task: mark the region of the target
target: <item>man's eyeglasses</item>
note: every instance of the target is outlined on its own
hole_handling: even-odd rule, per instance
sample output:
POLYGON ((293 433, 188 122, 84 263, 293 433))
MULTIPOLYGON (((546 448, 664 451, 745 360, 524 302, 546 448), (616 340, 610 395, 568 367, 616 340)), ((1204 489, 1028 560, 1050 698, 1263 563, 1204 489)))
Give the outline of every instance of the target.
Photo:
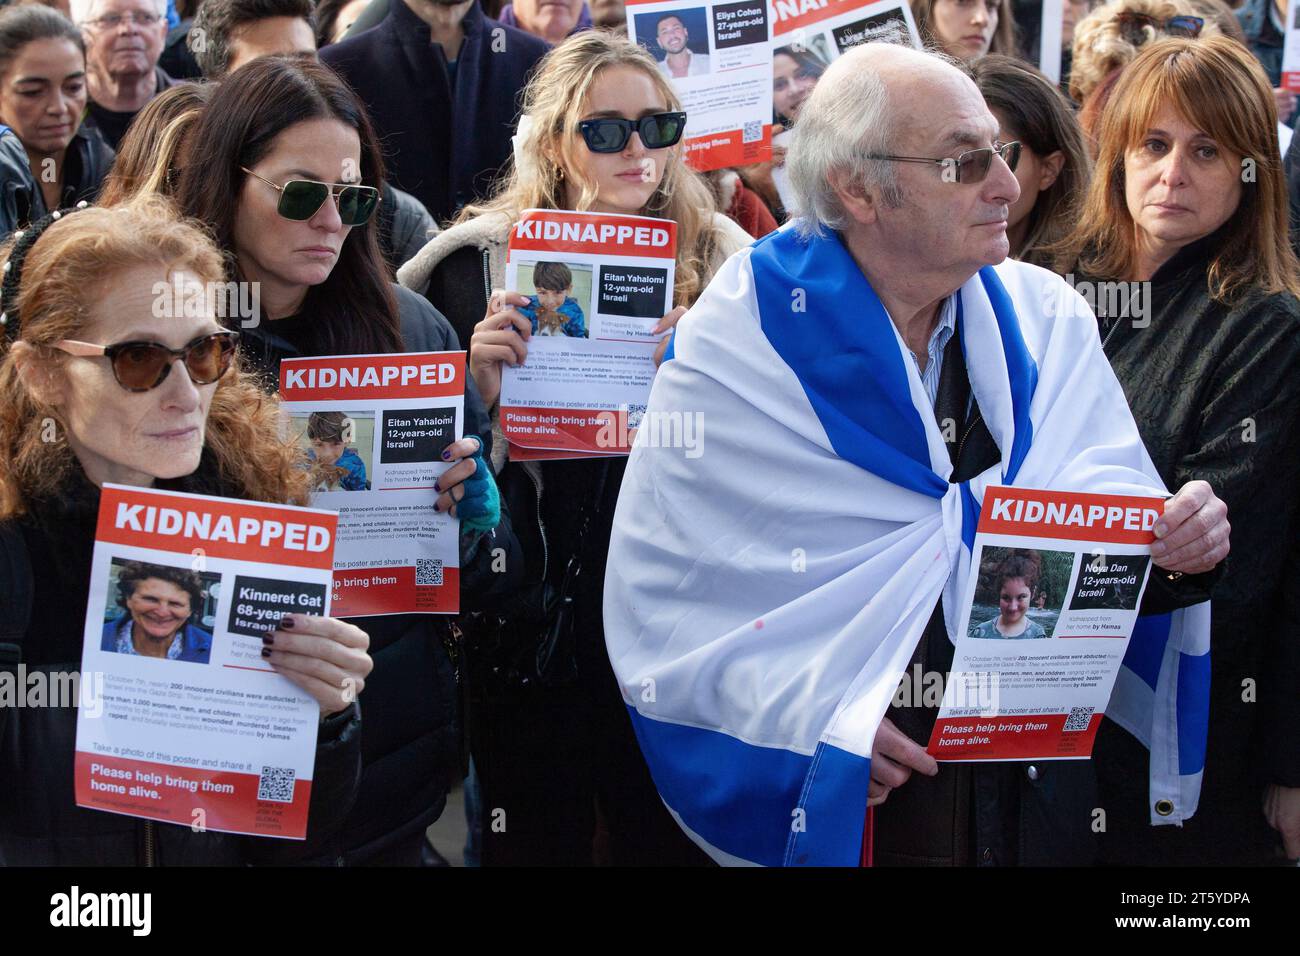
POLYGON ((235 331, 221 331, 197 338, 180 349, 171 349, 159 343, 143 341, 129 341, 106 346, 66 339, 53 343, 53 347, 72 355, 82 357, 106 357, 110 360, 115 379, 121 387, 132 392, 145 392, 160 386, 167 378, 175 359, 182 358, 194 385, 207 385, 218 381, 232 365, 239 336, 235 331))
POLYGON ((132 11, 124 13, 111 13, 85 22, 98 27, 111 30, 120 27, 124 22, 129 21, 138 27, 149 27, 157 24, 162 18, 158 13, 142 11, 132 11))
POLYGON ((578 127, 589 149, 596 153, 614 153, 622 151, 626 146, 633 131, 637 132, 646 149, 661 149, 676 145, 682 137, 686 120, 686 113, 681 111, 653 114, 634 121, 622 118, 602 118, 579 121, 578 127))
POLYGON ((374 187, 349 184, 333 184, 304 180, 292 180, 280 185, 257 174, 245 167, 241 167, 242 171, 260 180, 280 192, 277 212, 281 217, 294 221, 310 220, 337 188, 336 201, 341 222, 348 226, 361 225, 368 221, 381 199, 378 189, 374 187))
POLYGON ((1145 28, 1150 26, 1153 30, 1169 36, 1195 39, 1199 36, 1204 24, 1203 18, 1192 16, 1177 16, 1162 20, 1149 15, 1132 12, 1121 12, 1116 15, 1116 20, 1122 38, 1136 47, 1145 43, 1149 37, 1145 28))
POLYGON ((951 181, 964 184, 971 184, 983 181, 991 168, 992 158, 995 153, 1002 158, 1012 172, 1016 170, 1022 149, 1022 143, 1016 141, 1005 144, 995 143, 994 147, 985 147, 966 151, 953 158, 943 158, 939 159, 888 155, 870 155, 865 158, 885 161, 923 163, 938 165, 944 168, 946 179, 948 170, 952 170, 951 181))

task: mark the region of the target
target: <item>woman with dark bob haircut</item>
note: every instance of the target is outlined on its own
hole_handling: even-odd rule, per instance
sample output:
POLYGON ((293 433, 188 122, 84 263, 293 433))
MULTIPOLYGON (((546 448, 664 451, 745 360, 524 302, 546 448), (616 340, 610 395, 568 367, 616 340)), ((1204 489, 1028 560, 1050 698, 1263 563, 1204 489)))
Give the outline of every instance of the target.
MULTIPOLYGON (((452 326, 425 299, 390 282, 378 245, 376 207, 384 173, 375 134, 359 100, 333 71, 307 56, 259 57, 222 81, 192 135, 176 198, 184 213, 208 224, 231 264, 231 280, 257 284, 261 315, 241 323, 242 348, 262 374, 266 388, 275 389, 283 357, 459 350, 452 326)), ((361 792, 348 822, 321 857, 335 862, 409 864, 437 861, 424 833, 442 810, 453 773, 460 774, 457 682, 446 646, 455 647, 448 618, 407 613, 356 620, 370 634, 376 658, 366 705, 368 727, 361 792)), ((490 426, 476 387, 466 375, 464 436, 443 454, 454 465, 439 478, 434 508, 460 519, 461 610, 474 611, 512 585, 524 565, 501 511, 499 494, 484 455, 490 452, 490 426)))
POLYGON ((1100 121, 1097 166, 1080 222, 1057 269, 1093 282, 1120 283, 1124 295, 1096 297, 1104 349, 1124 390, 1147 449, 1168 488, 1206 479, 1227 506, 1233 542, 1220 577, 1202 582, 1212 604, 1209 726, 1199 810, 1180 827, 1150 825, 1162 807, 1147 803, 1147 752, 1109 719, 1098 734, 1094 760, 1108 822, 1101 849, 1107 863, 1185 865, 1266 863, 1277 859, 1280 834, 1288 858, 1300 856, 1300 637, 1295 615, 1283 606, 1295 593, 1294 569, 1286 559, 1297 530, 1300 466, 1300 270, 1287 239, 1288 204, 1278 147, 1275 100, 1260 65, 1243 46, 1225 37, 1171 38, 1149 43, 1123 72, 1100 121))

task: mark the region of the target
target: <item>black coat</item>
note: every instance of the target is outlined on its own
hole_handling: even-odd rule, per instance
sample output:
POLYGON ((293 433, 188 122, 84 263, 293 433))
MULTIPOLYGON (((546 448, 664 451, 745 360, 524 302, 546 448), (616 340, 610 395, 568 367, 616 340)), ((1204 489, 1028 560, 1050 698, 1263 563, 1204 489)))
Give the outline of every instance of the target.
MULTIPOLYGON (((9 132, 0 137, 0 238, 45 216, 48 212, 42 190, 30 168, 28 156, 16 134, 9 132)), ((93 202, 116 156, 95 128, 83 124, 72 138, 66 150, 63 191, 58 208, 70 208, 82 201, 93 202)))
POLYGON ((456 58, 454 85, 441 46, 431 42, 429 27, 402 2, 396 2, 381 25, 321 50, 320 58, 344 77, 364 102, 384 149, 388 175, 395 185, 419 199, 439 224, 448 221, 463 204, 489 195, 494 178, 511 154, 511 138, 519 110, 518 98, 534 65, 548 49, 547 43, 524 32, 489 19, 476 4, 470 6, 461 25, 466 37, 456 58))
MULTIPOLYGON (((103 182, 115 160, 115 152, 104 140, 96 128, 83 124, 74 136, 67 149, 65 161, 63 193, 58 208, 70 208, 82 201, 95 202, 103 182)), ((30 221, 37 221, 53 210, 47 210, 42 191, 38 187, 32 195, 30 221)))
MULTIPOLYGON (((293 862, 304 859, 310 847, 342 823, 356 795, 360 777, 361 723, 357 704, 323 723, 319 735, 309 815, 308 843, 208 832, 196 833, 186 826, 152 822, 75 806, 73 775, 77 712, 75 707, 11 708, 0 709, 0 865, 221 865, 293 862)), ((32 502, 28 513, 5 526, 4 573, 0 578, 0 612, 7 622, 27 617, 26 634, 20 638, 23 662, 29 675, 34 671, 66 673, 80 668, 100 491, 77 469, 57 496, 32 502), (27 560, 32 573, 20 576, 11 570, 16 558, 27 560), (26 578, 28 589, 17 586, 26 578)), ((212 460, 206 455, 194 475, 156 483, 160 489, 239 497, 239 491, 219 481, 212 460)))
MULTIPOLYGON (((370 638, 374 666, 362 695, 366 715, 361 786, 354 810, 323 853, 343 863, 362 863, 420 843, 425 829, 441 815, 453 773, 460 773, 461 747, 458 684, 449 652, 450 621, 447 617, 411 614, 352 619, 370 638)), ((461 535, 461 604, 465 611, 491 603, 516 584, 523 565, 504 505, 501 524, 494 531, 478 536, 461 535), (492 567, 495 549, 504 549, 506 573, 497 573, 492 567)), ((461 347, 447 321, 422 298, 395 285, 404 347, 408 352, 454 350, 461 347)), ((241 350, 273 382, 277 381, 280 359, 305 354, 290 338, 279 335, 276 321, 242 331, 241 350)), ((467 377, 464 434, 480 436, 486 456, 490 455, 492 430, 472 378, 467 377)))
POLYGON ((12 232, 30 222, 31 195, 40 191, 31 171, 28 156, 16 133, 4 126, 0 131, 0 240, 6 239, 12 232))
POLYGON ((1260 813, 1262 788, 1269 783, 1300 787, 1300 630, 1296 618, 1298 580, 1288 559, 1300 528, 1300 301, 1290 294, 1249 291, 1231 306, 1210 299, 1206 272, 1223 239, 1217 233, 1182 249, 1151 278, 1151 323, 1141 328, 1129 320, 1102 317, 1105 351, 1127 397, 1144 442, 1164 482, 1173 491, 1195 478, 1208 481, 1228 506, 1232 550, 1212 591, 1211 700, 1208 749, 1199 811, 1182 827, 1116 826, 1117 821, 1147 820, 1145 781, 1133 773, 1133 761, 1146 752, 1114 724, 1104 721, 1095 749, 1104 804, 1112 809, 1104 849, 1113 862, 1248 863, 1269 861, 1276 838, 1260 813))
POLYGON ((436 225, 429 213, 415 197, 385 182, 383 186, 383 200, 379 207, 379 239, 381 250, 393 273, 416 254, 425 244, 436 229, 436 225))

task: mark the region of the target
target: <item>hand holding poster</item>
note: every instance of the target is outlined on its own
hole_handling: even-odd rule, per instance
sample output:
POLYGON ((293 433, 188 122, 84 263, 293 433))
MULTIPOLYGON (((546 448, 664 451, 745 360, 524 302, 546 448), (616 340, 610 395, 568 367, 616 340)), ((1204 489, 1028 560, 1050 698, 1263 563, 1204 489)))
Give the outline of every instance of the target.
POLYGON ((677 225, 669 220, 565 211, 527 210, 509 234, 506 287, 530 298, 528 305, 517 308, 533 325, 525 364, 503 369, 499 417, 514 460, 543 457, 578 457, 628 453, 655 374, 654 353, 660 337, 650 331, 672 309, 677 225))
POLYGON ((1151 566, 1152 529, 1163 510, 1162 499, 991 487, 987 492, 976 535, 951 674, 927 751, 940 760, 981 761, 1088 757, 1132 634, 1151 566))
POLYGON ((441 459, 442 451, 462 436, 464 417, 465 353, 460 351, 287 359, 281 364, 280 397, 291 428, 312 458, 314 487, 312 504, 339 512, 339 539, 335 555, 333 600, 336 617, 406 613, 456 613, 459 609, 459 520, 435 510, 437 480, 452 464, 441 459))
POLYGON ((761 162, 770 157, 771 116, 769 24, 767 0, 741 0, 730 2, 667 0, 627 0, 628 38, 644 46, 658 62, 659 68, 676 89, 687 116, 684 157, 691 166, 702 171, 761 162))
POLYGON ((78 710, 75 773, 76 805, 224 832, 305 838, 320 710, 315 700, 265 664, 262 638, 289 612, 326 617, 337 517, 330 512, 105 484, 100 505, 83 648, 83 672, 103 674, 103 707, 78 710))

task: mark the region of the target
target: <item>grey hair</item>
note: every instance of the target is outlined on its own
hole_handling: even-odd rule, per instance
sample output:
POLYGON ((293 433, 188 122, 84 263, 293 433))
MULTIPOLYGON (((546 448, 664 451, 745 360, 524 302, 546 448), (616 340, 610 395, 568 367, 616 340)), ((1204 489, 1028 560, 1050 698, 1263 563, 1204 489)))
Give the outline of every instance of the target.
MULTIPOLYGON (((904 200, 893 163, 865 157, 890 153, 896 132, 888 89, 866 54, 868 47, 881 44, 911 48, 911 39, 902 21, 892 21, 867 33, 865 41, 846 52, 843 58, 859 62, 833 64, 831 69, 840 68, 830 82, 821 81, 801 109, 791 137, 786 164, 799 233, 805 236, 822 235, 825 228, 840 230, 846 223, 846 213, 831 182, 833 172, 846 173, 851 180, 878 187, 886 204, 897 209, 904 200)), ((952 65, 952 58, 929 49, 920 52, 952 65)))
MULTIPOLYGON (((80 26, 91 19, 97 5, 102 0, 70 0, 69 5, 72 21, 80 26)), ((165 18, 167 10, 167 0, 151 0, 156 13, 165 18)))

